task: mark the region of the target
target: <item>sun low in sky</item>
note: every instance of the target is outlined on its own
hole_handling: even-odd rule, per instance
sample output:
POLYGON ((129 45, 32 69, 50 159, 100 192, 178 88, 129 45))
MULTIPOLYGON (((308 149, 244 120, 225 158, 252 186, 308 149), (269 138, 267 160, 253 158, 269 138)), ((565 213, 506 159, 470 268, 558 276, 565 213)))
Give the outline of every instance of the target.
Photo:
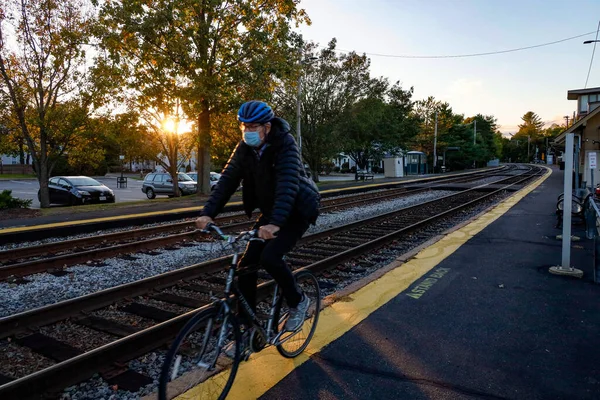
POLYGON ((443 0, 372 0, 368 2, 356 0, 304 0, 299 5, 306 10, 313 24, 299 28, 305 39, 317 42, 324 46, 334 37, 338 40, 337 50, 365 53, 371 58, 372 75, 388 77, 391 82, 400 81, 405 88, 414 86, 414 100, 432 97, 449 103, 455 112, 471 116, 478 113, 496 116, 502 132, 516 132, 522 116, 529 111, 535 112, 547 123, 564 123, 563 115, 571 115, 576 108, 576 102, 567 100, 567 90, 584 88, 587 79, 587 87, 600 87, 600 53, 589 69, 594 44, 583 45, 583 40, 595 40, 600 18, 600 1, 516 0, 495 1, 479 0, 459 0, 450 2, 443 0))

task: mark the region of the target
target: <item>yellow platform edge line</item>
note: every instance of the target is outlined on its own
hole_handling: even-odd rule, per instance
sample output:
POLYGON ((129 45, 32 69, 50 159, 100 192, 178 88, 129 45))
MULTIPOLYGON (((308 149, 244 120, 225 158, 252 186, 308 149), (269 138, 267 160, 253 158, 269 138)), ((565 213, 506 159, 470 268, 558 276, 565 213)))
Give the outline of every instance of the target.
MULTIPOLYGON (((195 206, 193 207, 180 208, 163 211, 156 211, 144 213, 104 217, 95 218, 83 220, 68 221, 38 225, 18 227, 0 228, 0 237, 5 234, 27 231, 34 231, 58 227, 80 225, 91 223, 115 220, 122 220, 155 215, 161 215, 189 211, 199 211, 203 209, 203 206, 195 206)), ((365 188, 372 188, 394 184, 410 183, 416 181, 425 181, 435 179, 435 176, 423 178, 417 178, 395 182, 377 183, 338 189, 330 189, 319 192, 321 193, 344 192, 349 190, 365 188)), ((227 206, 235 206, 244 204, 240 201, 227 203, 227 206)), ((473 174, 469 173, 455 174, 456 176, 473 174)))
MULTIPOLYGON (((274 347, 270 347, 250 357, 249 361, 241 363, 231 390, 227 398, 236 400, 240 399, 255 399, 263 395, 296 368, 308 360, 310 356, 317 353, 323 348, 340 337, 363 320, 373 312, 401 293, 461 247, 466 242, 503 215, 546 180, 552 172, 551 168, 543 167, 549 170, 548 174, 505 200, 485 214, 460 229, 449 234, 431 246, 418 253, 414 258, 392 270, 345 298, 322 310, 316 332, 306 351, 294 359, 283 358, 274 347)), ((193 400, 198 394, 195 387, 175 398, 178 400, 193 400)))
MULTIPOLYGON (((79 225, 83 225, 83 224, 99 222, 115 220, 123 220, 146 216, 170 214, 188 211, 200 211, 204 206, 193 206, 195 207, 190 207, 168 210, 156 211, 144 213, 124 215, 97 218, 82 220, 68 221, 31 226, 19 227, 0 229, 0 237, 4 234, 26 231, 34 231, 57 227, 79 225)), ((231 206, 241 205, 243 203, 239 201, 227 204, 231 206)))

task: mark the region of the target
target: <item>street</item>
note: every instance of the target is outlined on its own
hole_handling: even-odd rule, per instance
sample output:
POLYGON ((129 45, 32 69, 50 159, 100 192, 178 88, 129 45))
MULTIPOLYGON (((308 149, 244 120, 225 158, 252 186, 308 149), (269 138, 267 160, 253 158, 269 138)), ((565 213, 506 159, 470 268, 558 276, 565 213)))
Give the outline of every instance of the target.
MULTIPOLYGON (((11 190, 13 197, 24 199, 32 199, 31 208, 39 208, 40 204, 37 198, 37 194, 39 189, 39 184, 37 180, 33 179, 16 179, 14 180, 0 180, 0 192, 4 190, 11 190)), ((127 188, 117 188, 116 177, 95 177, 96 180, 104 184, 115 192, 116 202, 125 202, 132 201, 147 200, 146 195, 141 191, 142 181, 129 178, 127 188)))

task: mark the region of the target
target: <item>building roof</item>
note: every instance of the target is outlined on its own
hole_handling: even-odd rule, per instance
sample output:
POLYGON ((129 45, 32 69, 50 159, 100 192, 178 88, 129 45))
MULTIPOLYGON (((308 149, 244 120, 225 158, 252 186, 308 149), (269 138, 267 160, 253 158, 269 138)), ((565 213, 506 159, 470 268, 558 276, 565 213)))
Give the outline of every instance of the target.
POLYGON ((567 93, 567 99, 570 100, 577 100, 580 95, 590 94, 595 93, 600 93, 600 87, 595 87, 597 88, 577 89, 573 90, 569 90, 567 93))
POLYGON ((556 144, 561 144, 565 142, 566 134, 571 133, 582 130, 585 126, 590 118, 600 113, 600 107, 598 107, 579 120, 566 130, 560 134, 552 141, 556 144))

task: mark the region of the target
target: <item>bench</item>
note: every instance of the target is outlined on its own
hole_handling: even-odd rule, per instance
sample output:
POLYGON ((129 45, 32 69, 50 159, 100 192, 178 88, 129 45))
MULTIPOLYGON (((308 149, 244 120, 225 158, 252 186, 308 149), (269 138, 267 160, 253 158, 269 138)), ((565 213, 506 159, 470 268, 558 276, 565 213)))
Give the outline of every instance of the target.
POLYGON ((357 172, 355 175, 355 180, 361 180, 365 181, 370 179, 371 180, 375 179, 374 178, 374 175, 366 172, 357 172))
POLYGON ((117 188, 127 188, 127 177, 117 177, 117 188))

